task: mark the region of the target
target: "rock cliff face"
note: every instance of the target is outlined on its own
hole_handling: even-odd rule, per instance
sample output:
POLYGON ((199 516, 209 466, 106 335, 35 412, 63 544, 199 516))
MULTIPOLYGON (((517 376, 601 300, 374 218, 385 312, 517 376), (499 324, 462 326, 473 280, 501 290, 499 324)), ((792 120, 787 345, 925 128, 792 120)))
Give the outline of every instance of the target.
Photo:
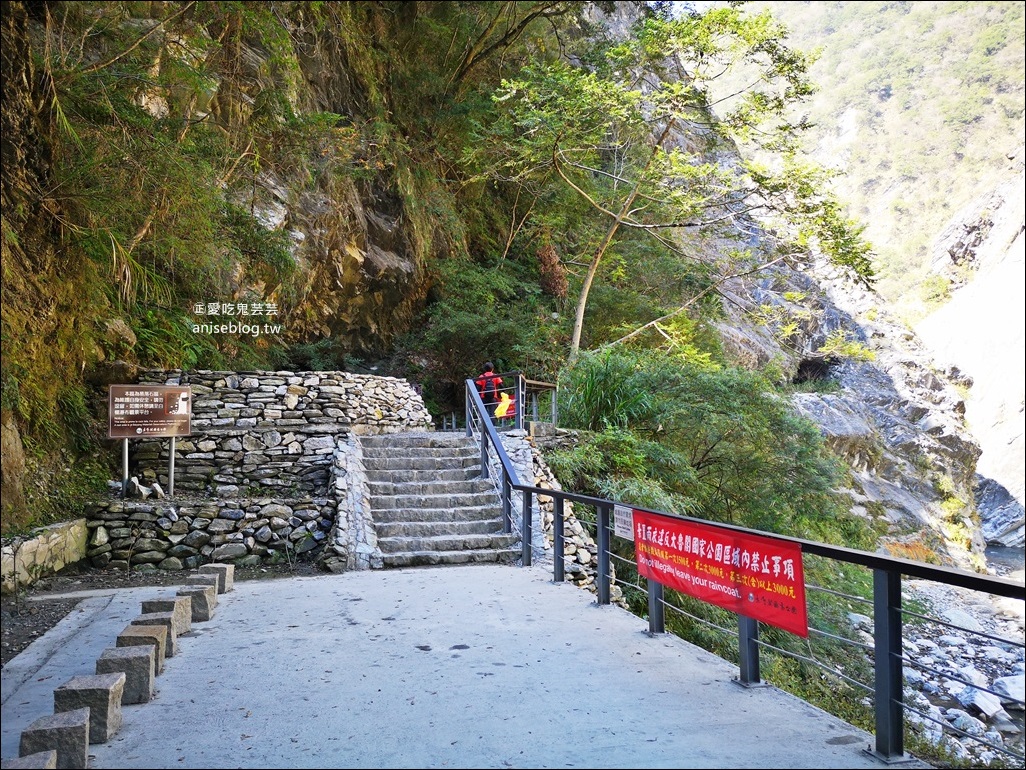
POLYGON ((796 410, 818 423, 829 445, 850 464, 852 509, 884 524, 888 534, 880 541, 895 554, 924 559, 931 550, 964 567, 979 566, 986 545, 1024 546, 1023 483, 1024 292, 1023 255, 1023 162, 1021 149, 1011 160, 1007 180, 957 217, 938 238, 935 250, 935 269, 956 287, 951 300, 913 330, 890 314, 881 298, 820 265, 805 273, 780 270, 733 286, 728 322, 720 328, 724 341, 739 363, 753 368, 776 362, 794 382, 820 379, 838 384, 837 392, 799 393, 792 398, 796 410), (852 359, 823 354, 823 346, 838 331, 869 353, 852 359), (761 317, 772 319, 768 325, 755 325, 740 308, 770 308, 761 317), (798 329, 782 344, 778 333, 786 321, 798 329))
MULTIPOLYGON (((427 291, 424 264, 437 255, 429 238, 416 232, 418 222, 408 206, 410 188, 401 184, 395 168, 380 168, 359 182, 325 164, 312 183, 307 169, 267 171, 257 176, 244 203, 268 229, 288 233, 301 278, 287 316, 282 319, 284 340, 293 342, 335 337, 347 350, 357 355, 381 353, 396 335, 407 330, 427 291)), ((351 124, 372 119, 359 80, 353 76, 344 46, 336 36, 302 27, 293 31, 303 42, 296 47, 302 79, 292 98, 307 109, 336 114, 351 124)), ((268 68, 268 51, 243 43, 237 58, 243 80, 258 82, 268 68)), ((227 86, 213 98, 227 113, 245 116, 250 106, 227 86)), ((270 287, 243 284, 233 287, 237 298, 252 290, 264 297, 270 287)))
POLYGON ((985 543, 973 499, 974 469, 981 450, 964 423, 965 403, 958 389, 966 380, 955 370, 939 371, 918 336, 890 317, 876 294, 821 266, 804 273, 782 269, 733 285, 730 306, 730 321, 721 326, 721 334, 737 362, 750 367, 778 366, 792 382, 816 385, 808 392, 797 392, 791 399, 796 410, 817 423, 828 444, 850 467, 848 488, 853 510, 874 523, 882 533, 881 546, 895 556, 944 562, 970 569, 981 566, 985 543), (831 354, 827 341, 839 335, 858 346, 859 356, 831 354), (772 308, 771 322, 761 326, 752 322, 753 310, 772 308), (790 322, 796 330, 781 343, 779 330, 790 322))
POLYGON ((1007 180, 992 191, 988 191, 950 223, 938 238, 934 250, 933 271, 948 278, 955 288, 949 301, 915 326, 917 332, 939 360, 950 362, 971 378, 965 416, 982 449, 976 475, 976 495, 986 538, 990 544, 1022 548, 1024 544, 1024 351, 1026 347, 1024 336, 1024 213, 1024 174, 1023 151, 1020 146, 1011 159, 1007 180))

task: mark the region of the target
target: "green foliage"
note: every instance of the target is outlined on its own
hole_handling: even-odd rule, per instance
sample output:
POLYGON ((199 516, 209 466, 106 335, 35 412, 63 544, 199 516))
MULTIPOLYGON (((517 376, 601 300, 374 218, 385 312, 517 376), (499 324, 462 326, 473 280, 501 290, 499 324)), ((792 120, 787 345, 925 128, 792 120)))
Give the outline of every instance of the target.
POLYGON ((285 368, 297 371, 331 371, 346 370, 345 359, 347 352, 340 347, 339 341, 333 338, 324 338, 314 341, 293 346, 286 352, 285 368))
POLYGON ((144 310, 132 319, 137 338, 135 354, 143 364, 156 367, 189 369, 198 367, 223 368, 225 359, 216 346, 211 336, 192 332, 192 320, 178 311, 157 308, 144 310))
POLYGON ((875 352, 871 350, 863 343, 849 338, 848 333, 842 329, 837 329, 829 334, 818 350, 817 355, 827 358, 835 358, 866 362, 875 360, 875 352))
POLYGON ((635 360, 623 355, 607 352, 583 357, 561 372, 559 414, 564 425, 594 431, 601 431, 609 427, 624 428, 631 424, 647 421, 651 418, 654 406, 651 393, 647 390, 647 378, 635 360))
POLYGON ((270 230, 262 225, 253 215, 230 203, 225 203, 221 220, 227 243, 234 246, 235 263, 249 268, 254 277, 273 287, 294 277, 299 269, 291 253, 288 234, 281 230, 270 230))
POLYGON ((800 249, 815 249, 868 284, 873 278, 869 246, 862 240, 860 228, 842 215, 837 202, 814 186, 822 175, 807 161, 794 161, 795 138, 806 126, 779 120, 787 107, 808 97, 814 89, 806 76, 810 58, 782 44, 783 29, 767 16, 749 17, 732 6, 676 19, 650 16, 624 41, 587 52, 588 70, 559 61, 527 65, 513 78, 507 78, 495 95, 496 119, 481 127, 464 160, 484 178, 511 181, 540 190, 558 183, 575 192, 593 222, 594 237, 567 244, 566 252, 590 267, 580 283, 570 355, 575 357, 580 349, 589 295, 601 265, 618 255, 625 262, 640 262, 646 257, 624 233, 631 230, 656 236, 663 249, 682 251, 667 233, 687 228, 715 231, 732 219, 737 206, 771 207, 793 231, 790 236, 800 249), (724 71, 741 62, 759 70, 737 105, 712 131, 697 130, 710 123, 707 89, 724 71), (723 141, 740 137, 759 141, 788 160, 785 171, 779 175, 721 164, 713 153, 723 141), (664 66, 673 70, 673 77, 636 80, 637 71, 661 72, 664 66), (678 142, 676 132, 687 133, 689 142, 678 142))
POLYGON ((854 217, 866 223, 865 235, 876 247, 877 288, 903 315, 920 316, 938 296, 936 284, 923 297, 917 290, 930 262, 932 241, 961 209, 1005 178, 1008 159, 1024 129, 1024 9, 1021 3, 1002 1, 943 3, 811 3, 758 1, 745 4, 752 12, 769 12, 787 27, 790 45, 820 53, 808 73, 821 87, 796 114, 811 123, 805 142, 825 164, 836 165, 842 156, 844 175, 836 180, 836 193, 854 217), (901 206, 890 205, 895 196, 901 206))
POLYGON ((688 512, 706 519, 839 543, 859 529, 834 491, 841 478, 840 462, 827 451, 816 426, 797 416, 760 375, 731 368, 710 368, 670 359, 656 352, 615 350, 582 356, 560 374, 560 419, 563 426, 590 431, 576 450, 556 456, 552 466, 565 487, 602 494, 628 490, 637 500, 672 502, 671 512, 688 512))
POLYGON ((536 270, 511 260, 473 262, 468 259, 453 258, 441 261, 434 268, 434 281, 429 303, 419 327, 400 342, 400 349, 422 351, 420 367, 407 373, 423 384, 433 398, 450 409, 463 407, 463 379, 476 375, 485 360, 494 361, 499 371, 509 371, 516 366, 534 379, 554 379, 562 331, 557 320, 552 319, 553 300, 542 293, 538 283, 536 270))
POLYGON ((926 278, 920 283, 919 290, 921 300, 927 308, 935 308, 947 301, 950 297, 950 281, 942 275, 934 274, 926 278))

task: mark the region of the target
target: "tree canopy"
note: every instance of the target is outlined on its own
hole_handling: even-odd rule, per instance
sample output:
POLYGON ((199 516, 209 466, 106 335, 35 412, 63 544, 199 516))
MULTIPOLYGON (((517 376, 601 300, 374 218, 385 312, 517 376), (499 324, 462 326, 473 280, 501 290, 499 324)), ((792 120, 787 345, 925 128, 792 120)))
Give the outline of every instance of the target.
MULTIPOLYGON (((869 246, 861 238, 861 228, 843 215, 842 207, 822 187, 827 173, 797 154, 797 138, 807 126, 784 119, 789 108, 815 90, 807 77, 810 58, 783 45, 786 31, 765 14, 750 16, 733 7, 673 18, 655 15, 642 19, 627 39, 591 44, 575 61, 563 59, 531 63, 497 89, 495 121, 483 127, 470 155, 484 177, 522 185, 537 195, 556 182, 573 191, 590 213, 596 232, 570 246, 569 259, 588 265, 580 284, 570 348, 571 359, 580 349, 588 298, 603 259, 611 249, 623 248, 622 231, 631 230, 656 238, 662 247, 684 256, 681 233, 691 230, 728 231, 759 217, 785 228, 796 248, 817 250, 867 284, 874 280, 869 246), (714 119, 709 100, 709 84, 739 63, 757 67, 757 77, 737 97, 734 108, 720 120, 714 119), (777 167, 758 166, 739 158, 734 151, 734 139, 754 140, 776 154, 777 167)), ((738 265, 722 265, 718 278, 731 274, 738 265)))

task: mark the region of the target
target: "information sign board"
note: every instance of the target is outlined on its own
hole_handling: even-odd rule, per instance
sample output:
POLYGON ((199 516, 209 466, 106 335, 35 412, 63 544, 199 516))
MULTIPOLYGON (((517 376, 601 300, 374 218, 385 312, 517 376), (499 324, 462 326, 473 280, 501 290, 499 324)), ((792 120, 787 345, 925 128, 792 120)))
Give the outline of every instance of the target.
POLYGON ((613 509, 614 535, 633 541, 634 539, 633 516, 633 509, 623 505, 616 504, 613 509))
POLYGON ((804 637, 808 636, 806 597, 801 548, 799 544, 635 509, 633 513, 636 557, 639 574, 680 592, 804 637))
POLYGON ((111 385, 109 395, 109 429, 108 434, 110 438, 141 438, 191 436, 192 395, 190 386, 124 385, 111 385))

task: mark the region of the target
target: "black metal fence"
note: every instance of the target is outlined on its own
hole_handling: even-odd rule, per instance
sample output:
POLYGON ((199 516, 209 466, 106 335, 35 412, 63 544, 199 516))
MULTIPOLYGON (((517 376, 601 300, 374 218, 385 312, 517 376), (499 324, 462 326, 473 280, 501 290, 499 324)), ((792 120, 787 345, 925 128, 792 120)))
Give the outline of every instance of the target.
MULTIPOLYGON (((978 742, 1022 766, 1024 758, 1021 748, 1011 749, 987 736, 970 734, 916 707, 906 693, 905 672, 913 669, 930 670, 930 664, 903 652, 903 631, 908 623, 931 623, 994 642, 1002 649, 1018 649, 1019 673, 1025 644, 1023 638, 1006 638, 955 624, 903 607, 903 578, 926 581, 976 592, 983 596, 1026 601, 1025 586, 1010 580, 898 558, 655 511, 645 512, 685 522, 696 522, 749 535, 800 545, 803 555, 866 569, 871 589, 869 597, 852 593, 839 596, 851 605, 864 604, 873 631, 866 641, 839 636, 833 629, 810 627, 810 636, 853 647, 853 652, 873 660, 871 681, 861 682, 842 671, 826 666, 812 654, 803 655, 768 644, 760 638, 761 622, 736 614, 736 627, 716 626, 718 632, 735 636, 740 685, 753 686, 762 684, 761 651, 801 658, 863 692, 872 699, 875 745, 868 752, 888 764, 906 759, 904 742, 906 714, 923 722, 935 722, 939 730, 978 742)), ((564 581, 564 509, 568 502, 592 514, 581 518, 593 528, 597 545, 596 590, 598 604, 609 604, 614 583, 612 562, 619 559, 625 568, 617 569, 617 575, 637 575, 630 562, 612 548, 614 501, 522 484, 491 420, 482 418, 486 410, 470 379, 467 383, 467 435, 477 435, 480 439, 482 476, 489 476, 489 451, 495 452, 500 470, 499 484, 506 532, 519 527, 523 545, 522 565, 532 565, 532 510, 536 497, 554 501, 553 536, 553 580, 564 581), (520 492, 519 521, 514 513, 514 492, 520 492)), ((650 633, 665 633, 667 611, 681 612, 679 605, 667 601, 665 587, 655 580, 639 578, 637 584, 623 579, 621 589, 645 592, 650 633)), ((985 688, 981 684, 955 672, 940 672, 948 679, 991 694, 1021 712, 1025 705, 1023 700, 985 688)), ((834 590, 806 582, 806 595, 840 595, 834 590)))
MULTIPOLYGON (((501 401, 503 395, 508 396, 512 406, 511 414, 503 417, 496 416, 493 408, 488 414, 490 420, 500 432, 512 429, 524 429, 531 423, 544 423, 554 426, 558 424, 557 386, 551 383, 529 379, 518 371, 497 373, 503 382, 497 390, 501 401)), ((483 405, 481 413, 476 412, 469 391, 477 389, 468 383, 463 416, 453 412, 441 415, 439 428, 444 431, 464 431, 468 424, 474 424, 484 412, 483 405)))

